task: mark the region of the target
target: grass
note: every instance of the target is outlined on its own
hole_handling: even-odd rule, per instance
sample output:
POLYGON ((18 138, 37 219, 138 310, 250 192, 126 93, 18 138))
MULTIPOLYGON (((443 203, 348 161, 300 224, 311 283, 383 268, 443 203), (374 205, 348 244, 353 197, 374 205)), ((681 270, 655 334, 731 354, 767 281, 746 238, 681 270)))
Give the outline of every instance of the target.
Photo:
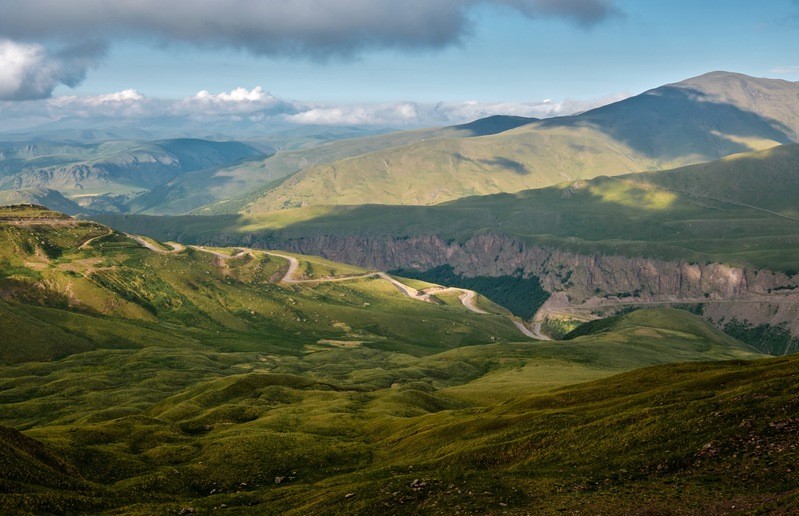
MULTIPOLYGON (((324 161, 310 161, 287 180, 262 189, 260 198, 247 200, 238 206, 244 213, 260 215, 270 211, 310 205, 374 203, 400 205, 431 205, 475 195, 518 192, 572 181, 665 169, 715 160, 732 154, 765 149, 795 141, 799 124, 795 113, 785 107, 794 101, 797 89, 791 85, 730 74, 718 74, 667 86, 578 115, 541 120, 515 120, 508 116, 489 130, 492 120, 480 120, 457 131, 426 134, 422 139, 401 138, 402 133, 376 137, 373 142, 382 141, 384 145, 374 145, 345 156, 328 153, 324 161)), ((659 192, 648 200, 653 204, 666 204, 670 196, 659 192)))
MULTIPOLYGON (((38 212, 32 211, 34 217, 0 226, 0 238, 7 239, 0 255, 2 295, 7 302, 36 304, 45 308, 67 310, 96 318, 101 327, 106 319, 165 323, 211 331, 220 349, 241 350, 277 347, 297 349, 320 340, 358 340, 381 349, 397 347, 418 353, 477 343, 520 339, 519 333, 505 317, 476 315, 456 307, 438 306, 409 299, 384 280, 368 279, 308 285, 277 285, 288 265, 284 259, 258 252, 224 260, 206 252, 190 248, 179 252, 159 253, 145 249, 136 242, 95 223, 61 219, 57 222, 37 223, 38 212), (418 321, 427 322, 420 329, 418 321)), ((308 277, 359 275, 367 271, 319 258, 300 256, 300 273, 308 277)), ((70 350, 94 346, 85 340, 69 338, 59 353, 51 343, 51 356, 62 356, 70 350)), ((12 342, 4 351, 5 362, 14 362, 12 342)), ((40 339, 44 347, 50 330, 44 328, 40 339)), ((62 325, 56 324, 51 337, 63 333, 62 325)), ((9 322, 11 330, 19 323, 9 322)), ((16 310, 9 304, 9 315, 16 310)))
MULTIPOLYGON (((513 342, 520 337, 504 316, 470 314, 463 306, 415 302, 384 281, 366 278, 349 282, 282 286, 269 281, 286 268, 285 261, 259 253, 226 260, 194 249, 164 255, 137 246, 123 235, 110 233, 79 249, 89 235, 103 234, 99 225, 67 219, 57 226, 46 216, 48 230, 31 220, 13 225, 6 257, 49 278, 43 286, 67 300, 63 307, 44 299, 8 299, 0 304, 4 341, 0 377, 0 509, 4 512, 175 512, 226 507, 237 512, 324 513, 388 511, 397 513, 522 511, 534 506, 544 513, 655 509, 683 506, 722 511, 722 498, 750 508, 789 507, 796 498, 796 479, 784 473, 795 464, 798 413, 795 358, 764 360, 753 349, 711 328, 700 317, 681 310, 641 310, 587 328, 577 338, 562 342, 513 342), (93 278, 92 271, 105 271, 111 288, 93 278), (60 250, 55 259, 42 250, 43 244, 60 250)), ((346 269, 315 258, 300 258, 324 274, 346 269)))
POLYGON ((614 377, 618 372, 678 360, 708 360, 759 357, 746 347, 709 329, 701 320, 684 311, 639 311, 617 322, 614 330, 562 344, 499 344, 465 347, 418 357, 399 352, 364 348, 330 348, 308 352, 221 352, 206 343, 184 339, 178 347, 153 343, 134 349, 88 351, 49 362, 28 362, 1 368, 0 399, 4 424, 25 430, 25 438, 5 429, 0 434, 1 481, 10 494, 0 495, 3 510, 108 510, 166 512, 188 507, 207 511, 222 504, 246 512, 361 512, 387 504, 397 512, 441 509, 480 512, 529 507, 533 502, 545 512, 584 507, 639 506, 631 492, 657 497, 661 508, 679 498, 704 507, 716 503, 718 488, 757 502, 757 488, 778 500, 795 485, 769 476, 754 490, 732 477, 708 485, 702 479, 709 471, 755 464, 750 476, 787 467, 792 451, 771 465, 776 447, 792 434, 770 431, 769 423, 782 424, 796 410, 794 389, 788 387, 798 364, 793 360, 663 366, 614 377), (770 444, 764 460, 747 455, 732 460, 729 453, 712 455, 699 468, 691 458, 710 440, 720 449, 750 445, 735 440, 739 434, 754 435, 770 444), (39 465, 22 453, 31 446, 41 447, 39 465), (745 430, 739 430, 740 418, 766 416, 745 430), (56 472, 75 471, 67 481, 56 472), (696 424, 711 417, 715 425, 696 424), (701 430, 686 434, 685 426, 701 430), (644 327, 648 334, 634 337, 644 327))
POLYGON ((799 145, 790 145, 767 151, 739 156, 718 162, 668 171, 568 183, 537 190, 469 198, 434 206, 315 206, 263 214, 204 217, 148 218, 104 216, 100 219, 115 227, 164 238, 178 238, 188 241, 248 241, 260 246, 280 246, 282 242, 316 238, 396 240, 435 236, 447 241, 464 242, 479 234, 503 234, 518 242, 591 254, 642 256, 693 262, 717 262, 794 273, 799 270, 799 216, 793 204, 799 193, 794 166, 799 145))

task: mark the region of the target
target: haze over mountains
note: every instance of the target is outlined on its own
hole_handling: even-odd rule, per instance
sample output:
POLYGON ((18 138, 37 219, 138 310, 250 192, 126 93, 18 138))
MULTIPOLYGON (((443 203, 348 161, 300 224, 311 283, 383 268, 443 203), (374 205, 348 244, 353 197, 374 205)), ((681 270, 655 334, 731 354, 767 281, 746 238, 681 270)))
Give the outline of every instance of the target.
POLYGON ((20 162, 13 147, 6 151, 13 159, 4 168, 3 188, 49 188, 73 198, 81 187, 94 194, 126 192, 127 197, 111 203, 99 203, 92 209, 152 214, 259 212, 316 204, 435 204, 467 196, 518 191, 592 177, 662 169, 714 160, 729 155, 793 142, 799 140, 798 84, 779 80, 754 78, 732 73, 716 72, 652 90, 619 102, 578 115, 541 120, 512 117, 493 117, 450 128, 399 132, 324 143, 326 139, 348 138, 358 133, 346 130, 306 131, 245 144, 256 147, 222 157, 214 147, 222 143, 194 144, 191 155, 172 156, 171 149, 147 148, 160 143, 83 145, 83 158, 73 157, 76 151, 36 145, 39 150, 20 162), (115 182, 113 169, 120 165, 133 166, 125 185, 115 182))
POLYGON ((799 148, 799 84, 715 71, 573 116, 547 119, 495 116, 456 126, 384 133, 376 128, 304 128, 240 139, 229 137, 154 139, 147 132, 116 138, 109 119, 92 133, 75 133, 72 121, 28 141, 8 141, 0 146, 0 513, 109 512, 182 513, 227 509, 251 514, 430 513, 671 513, 677 507, 710 514, 736 511, 791 513, 799 502, 799 479, 794 472, 799 453, 799 148))
POLYGON ((728 155, 797 141, 799 137, 798 84, 779 80, 757 79, 737 74, 718 72, 652 90, 637 96, 575 116, 529 121, 523 124, 514 119, 505 127, 490 121, 476 122, 470 134, 455 137, 425 138, 413 144, 393 147, 303 170, 252 202, 249 211, 262 211, 313 204, 360 204, 366 202, 389 204, 434 204, 462 197, 543 187, 565 181, 668 168, 718 159, 728 155))

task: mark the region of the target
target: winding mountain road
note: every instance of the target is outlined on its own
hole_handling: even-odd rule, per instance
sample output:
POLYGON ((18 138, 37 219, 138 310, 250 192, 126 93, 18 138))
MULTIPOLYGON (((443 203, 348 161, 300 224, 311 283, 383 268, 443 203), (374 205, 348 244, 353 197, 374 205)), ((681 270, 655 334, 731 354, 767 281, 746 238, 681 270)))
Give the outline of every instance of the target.
MULTIPOLYGON (((264 254, 286 260, 289 265, 287 271, 278 282, 286 284, 301 284, 342 282, 360 279, 377 278, 387 281, 408 297, 425 302, 433 302, 432 295, 450 292, 460 293, 459 300, 465 308, 474 313, 488 315, 490 313, 479 308, 476 304, 476 300, 478 293, 472 290, 453 287, 433 287, 423 290, 418 290, 405 284, 383 272, 373 272, 360 275, 329 278, 311 279, 297 279, 295 276, 300 266, 298 259, 289 255, 268 251, 263 251, 264 254)), ((168 243, 173 250, 167 250, 159 247, 138 235, 127 235, 144 247, 159 254, 173 254, 181 252, 188 247, 175 243, 168 243)), ((234 259, 248 254, 255 257, 254 250, 243 248, 237 248, 238 253, 229 255, 200 246, 188 246, 193 249, 208 253, 222 260, 234 259)), ((509 318, 522 334, 530 338, 538 340, 551 340, 540 333, 540 323, 536 323, 534 331, 530 331, 524 324, 513 318, 509 318)))

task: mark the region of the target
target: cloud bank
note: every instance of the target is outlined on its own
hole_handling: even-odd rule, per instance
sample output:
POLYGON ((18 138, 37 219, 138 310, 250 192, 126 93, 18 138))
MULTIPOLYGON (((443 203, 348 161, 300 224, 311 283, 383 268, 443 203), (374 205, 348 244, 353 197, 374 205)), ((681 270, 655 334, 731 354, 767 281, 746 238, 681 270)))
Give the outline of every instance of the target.
POLYGON ((471 10, 483 4, 512 10, 531 19, 546 18, 561 19, 581 27, 590 27, 620 13, 615 0, 402 0, 177 0, 69 0, 0 0, 0 100, 25 100, 47 98, 58 85, 75 86, 83 81, 89 68, 97 66, 105 45, 87 44, 86 40, 111 42, 121 39, 134 39, 164 43, 181 42, 204 48, 232 48, 245 50, 257 55, 324 60, 332 58, 351 58, 366 50, 377 49, 417 50, 442 48, 459 42, 470 32, 471 10), (61 49, 53 52, 41 45, 42 40, 61 49))
POLYGON ((122 124, 189 127, 198 136, 212 132, 213 128, 233 123, 240 127, 250 127, 253 133, 287 125, 335 125, 407 128, 439 126, 459 124, 494 115, 508 115, 541 118, 572 114, 625 98, 630 95, 620 94, 587 101, 564 100, 558 101, 488 103, 475 101, 459 102, 444 102, 432 104, 407 102, 368 104, 332 105, 302 102, 278 97, 258 86, 250 89, 240 87, 227 92, 212 93, 204 90, 194 95, 176 100, 153 98, 133 89, 93 96, 62 96, 23 103, 11 101, 0 102, 0 120, 11 124, 4 128, 0 123, 0 130, 25 127, 62 121, 60 125, 80 124, 80 120, 91 122, 101 120, 122 124))
POLYGON ((351 56, 369 48, 436 49, 458 42, 469 30, 469 13, 479 5, 493 5, 511 9, 530 18, 559 18, 583 27, 593 26, 619 13, 615 0, 402 0, 177 0, 165 3, 161 0, 43 0, 0 0, 0 35, 22 41, 60 38, 69 42, 86 38, 154 37, 166 42, 180 41, 203 46, 221 46, 245 49, 260 55, 306 57, 324 59, 336 56, 351 56))

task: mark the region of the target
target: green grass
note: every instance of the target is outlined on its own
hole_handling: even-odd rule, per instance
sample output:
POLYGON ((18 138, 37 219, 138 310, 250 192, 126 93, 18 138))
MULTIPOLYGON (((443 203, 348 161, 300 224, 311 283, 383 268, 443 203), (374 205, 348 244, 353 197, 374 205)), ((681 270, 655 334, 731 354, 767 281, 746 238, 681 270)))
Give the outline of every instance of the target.
POLYGON ((378 203, 400 205, 431 205, 466 197, 541 188, 568 181, 657 170, 710 161, 741 152, 764 149, 797 141, 799 118, 789 106, 796 100, 796 85, 733 74, 716 73, 667 86, 578 115, 541 120, 514 121, 491 128, 491 120, 480 120, 453 133, 430 134, 418 140, 404 141, 395 134, 375 138, 386 145, 333 160, 310 162, 287 180, 263 189, 260 198, 250 199, 243 212, 258 215, 269 211, 310 205, 378 203))
POLYGON ((484 233, 506 235, 519 242, 591 254, 642 256, 694 262, 718 262, 795 273, 799 270, 799 216, 793 204, 799 193, 795 164, 799 146, 794 145, 676 170, 566 183, 545 189, 469 198, 435 206, 319 206, 286 210, 255 216, 235 215, 207 217, 146 218, 105 216, 100 219, 115 227, 164 238, 179 238, 189 241, 249 241, 262 246, 279 246, 285 241, 314 238, 389 239, 437 236, 446 241, 463 242, 484 233))
MULTIPOLYGON (((319 513, 370 512, 379 507, 396 513, 524 511, 535 505, 542 512, 606 512, 621 509, 663 509, 677 505, 720 511, 719 500, 733 499, 743 507, 790 507, 799 486, 785 471, 796 463, 795 432, 799 432, 795 359, 762 360, 755 350, 711 328, 700 317, 681 310, 640 310, 585 329, 567 342, 513 342, 521 337, 505 316, 471 314, 455 301, 438 305, 410 300, 385 281, 374 279, 286 286, 273 283, 285 271, 286 261, 260 253, 225 260, 195 249, 166 254, 150 251, 95 224, 45 216, 25 219, 25 208, 3 232, 9 270, 27 267, 42 275, 4 275, 50 295, 1 301, 0 426, 0 512, 174 512, 222 508, 248 513, 319 513)), ((348 272, 346 267, 311 257, 300 259, 320 274, 348 272)))
POLYGON ((25 430, 26 436, 45 443, 35 463, 23 451, 38 444, 8 430, 0 432, 1 481, 7 490, 0 503, 4 510, 110 510, 161 512, 190 507, 206 511, 223 504, 238 510, 305 513, 360 512, 388 504, 399 512, 458 508, 475 512, 529 507, 534 499, 542 511, 579 508, 585 503, 608 508, 612 501, 634 507, 639 497, 624 493, 652 494, 662 506, 681 496, 700 506, 715 503, 718 488, 757 501, 755 490, 778 495, 796 487, 771 477, 754 489, 733 478, 706 484, 701 477, 716 468, 738 468, 740 461, 777 472, 789 463, 792 451, 771 466, 755 457, 708 459, 700 469, 689 459, 711 440, 719 446, 743 446, 732 440, 739 434, 761 434, 771 421, 783 421, 795 411, 795 389, 786 385, 796 370, 796 360, 662 366, 612 378, 617 372, 679 360, 709 360, 759 357, 744 346, 715 332, 693 315, 676 311, 648 311, 632 314, 617 324, 617 331, 587 336, 569 343, 505 344, 465 347, 419 357, 400 352, 365 348, 220 352, 207 342, 183 340, 176 346, 152 342, 138 349, 98 349, 50 362, 27 362, 0 368, 1 423, 25 430), (762 416, 752 429, 738 430, 741 417, 762 416), (572 387, 561 386, 612 376, 608 380, 572 387), (67 481, 56 472, 74 471, 67 481), (682 429, 695 426, 701 431, 686 434, 682 429), (426 485, 412 488, 414 478, 426 485))

